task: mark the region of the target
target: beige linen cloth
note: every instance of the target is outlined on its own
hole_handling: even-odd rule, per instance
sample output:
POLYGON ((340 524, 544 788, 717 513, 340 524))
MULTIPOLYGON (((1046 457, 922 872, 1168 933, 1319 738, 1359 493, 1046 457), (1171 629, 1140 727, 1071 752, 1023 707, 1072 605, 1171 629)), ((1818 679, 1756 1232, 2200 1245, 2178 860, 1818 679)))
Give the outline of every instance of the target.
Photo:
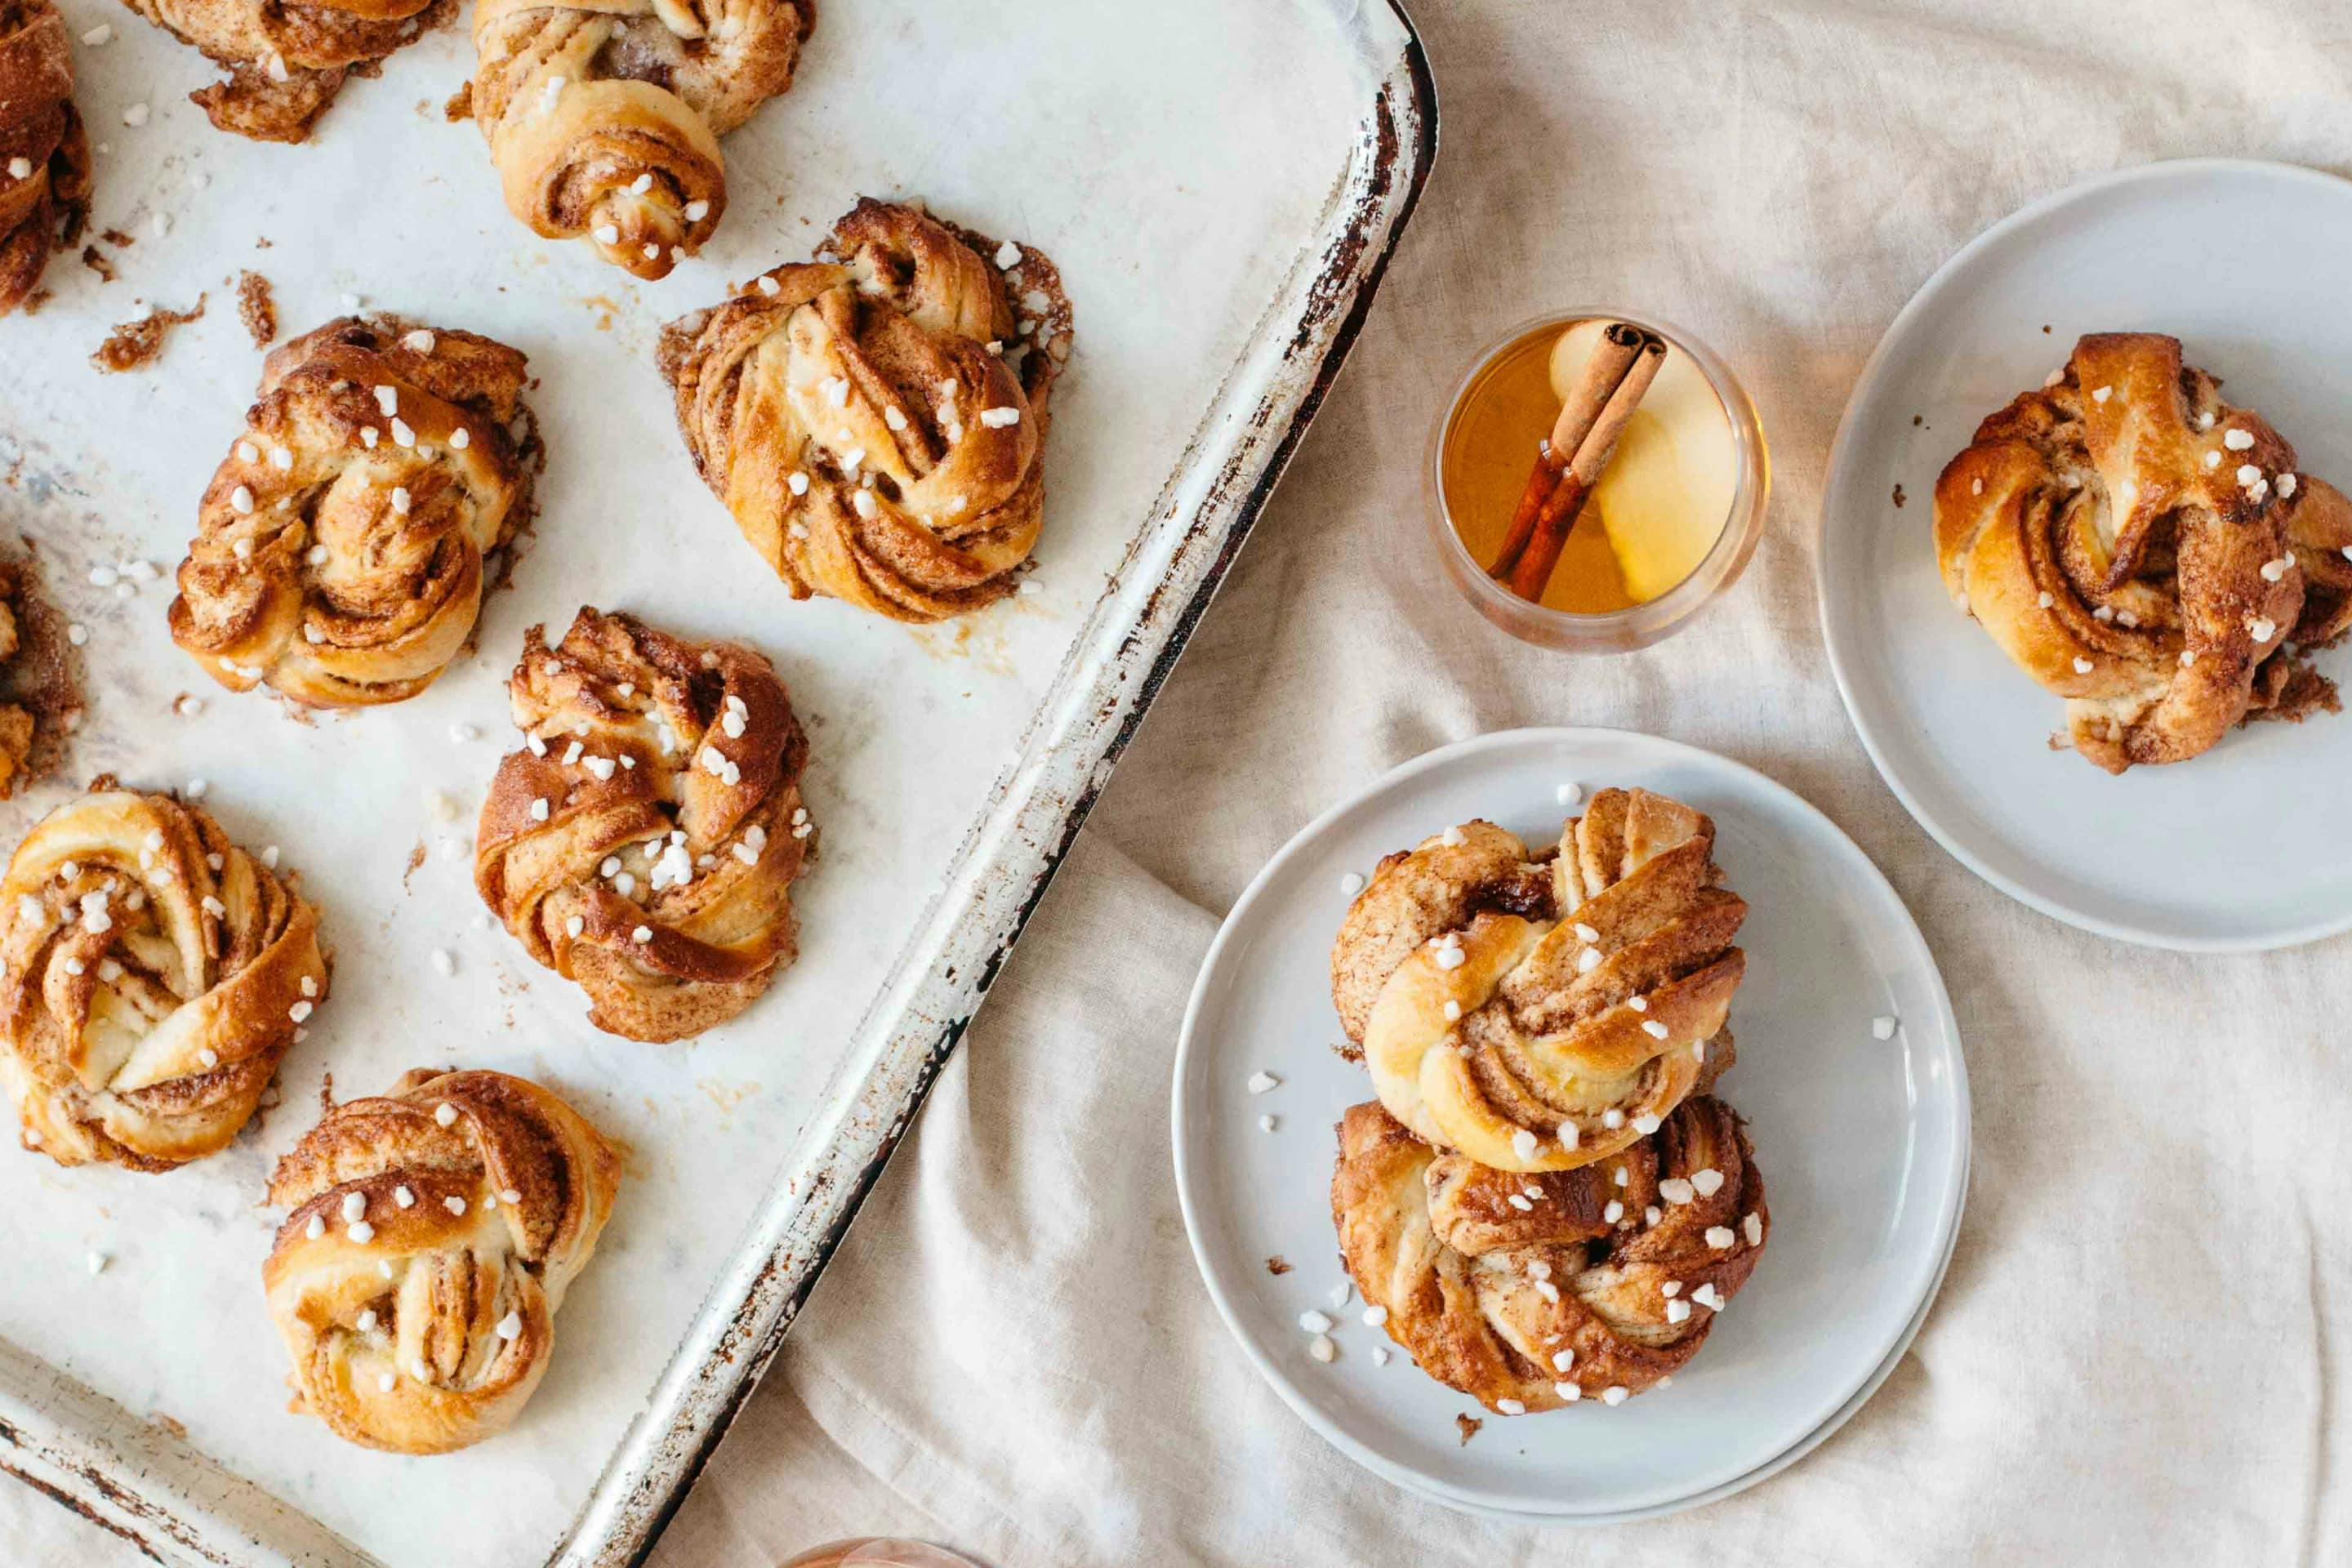
MULTIPOLYGON (((2283 158, 2352 174, 2352 2, 2084 3, 1426 0, 1417 6, 1444 101, 1444 153, 1350 363, 1010 967, 758 1394, 655 1553, 656 1568, 764 1568, 805 1544, 852 1532, 899 1531, 957 1545, 1001 1568, 1116 1565, 2002 1563, 2274 1564, 2352 1563, 2352 1439, 2339 1373, 2352 1360, 2352 940, 2263 957, 2190 958, 2116 946, 2013 904, 1938 850, 1884 789, 1851 733, 1817 641, 1811 540, 1832 433, 1862 362, 1904 300, 1956 247, 2017 206, 2095 172, 2206 153, 2283 158), (1171 1189, 1166 1103, 1181 1006, 1216 921, 1266 858, 1317 811, 1408 756, 1485 731, 1546 721, 1630 726, 1717 750, 1793 786, 1852 833, 1902 892, 1945 968, 1971 1065, 1977 1154, 1969 1212, 1939 1305, 1886 1386, 1840 1434, 1780 1478, 1699 1512, 1598 1533, 1512 1528, 1446 1513, 1359 1472, 1283 1407, 1232 1344, 1196 1277, 1171 1189), (1547 305, 1619 301, 1685 322, 1733 363, 1759 404, 1778 469, 1769 534, 1736 593, 1664 646, 1612 660, 1536 653, 1495 633, 1437 580, 1418 540, 1423 447, 1448 383, 1481 342, 1547 305)), ((20 1487, 0 1488, 0 1538, 32 1541, 31 1562, 99 1563, 121 1549, 20 1487)), ((2294 825, 2318 854, 2352 854, 2343 820, 2294 825)))

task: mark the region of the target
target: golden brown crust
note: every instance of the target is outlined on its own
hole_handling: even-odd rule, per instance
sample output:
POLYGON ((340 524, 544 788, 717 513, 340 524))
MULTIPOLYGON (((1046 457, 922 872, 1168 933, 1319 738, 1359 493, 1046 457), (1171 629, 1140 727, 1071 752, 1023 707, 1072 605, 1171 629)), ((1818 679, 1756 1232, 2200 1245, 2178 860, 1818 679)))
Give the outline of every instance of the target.
POLYGON ((240 692, 264 682, 305 705, 338 707, 396 702, 428 687, 472 636, 488 574, 484 557, 506 546, 529 515, 538 441, 520 396, 527 377, 524 355, 489 339, 380 316, 340 319, 271 353, 246 428, 208 486, 169 617, 174 639, 224 685, 240 692))
POLYGON ((476 884, 489 909, 540 963, 577 982, 592 999, 591 1021, 610 1032, 649 1042, 687 1037, 725 1022, 756 999, 796 953, 790 888, 814 849, 814 828, 798 789, 808 747, 783 684, 765 658, 740 644, 689 644, 624 616, 584 608, 552 650, 534 626, 509 686, 515 720, 531 743, 503 759, 480 814, 476 884))
POLYGON ((374 76, 384 58, 453 16, 457 0, 316 0, 310 4, 282 4, 276 0, 124 0, 133 10, 197 49, 227 72, 227 79, 188 95, 217 129, 260 141, 301 143, 350 76, 374 76))
POLYGON ((2178 339, 2145 333, 2084 336, 2059 378, 1990 416, 1937 479, 1935 540, 1948 593, 2038 684, 2065 699, 2073 747, 2107 772, 2189 759, 2300 684, 2308 709, 2311 679, 2287 645, 2331 641, 2352 618, 2352 566, 2327 542, 2352 538, 2352 519, 2333 488, 2296 474, 2294 450, 2256 414, 2223 403, 2212 377, 2183 363, 2178 339))
POLYGON ((314 910, 273 868, 232 843, 208 814, 169 798, 103 787, 51 813, 17 847, 0 887, 0 1071, 24 1121, 24 1143, 67 1165, 100 1161, 159 1172, 218 1151, 243 1127, 328 984, 314 910))
POLYGON ((1531 858, 1520 839, 1490 823, 1471 822, 1384 860, 1346 914, 1332 951, 1333 996, 1349 1037, 1359 1043, 1383 1105, 1417 1136, 1503 1171, 1572 1170, 1625 1149, 1729 1064, 1732 1045, 1724 1021, 1745 960, 1731 942, 1746 914, 1744 900, 1717 885, 1712 820, 1685 805, 1642 790, 1603 789, 1566 828, 1549 865, 1531 858))
POLYGON ((1601 1163, 1543 1174, 1504 1173, 1429 1148, 1374 1102, 1350 1108, 1341 1123, 1331 1203, 1344 1261, 1367 1305, 1383 1313, 1382 1327, 1428 1373, 1500 1414, 1515 1415, 1595 1398, 1612 1404, 1656 1384, 1696 1355, 1723 1305, 1748 1281, 1769 1234, 1763 1184, 1739 1119, 1723 1102, 1703 1096, 1684 1100, 1655 1131, 1601 1163))
POLYGON ((509 1426, 542 1377, 552 1352, 552 1320, 570 1284, 589 1260, 618 1191, 619 1157, 597 1131, 553 1092, 524 1079, 489 1071, 412 1069, 386 1095, 333 1106, 275 1169, 268 1201, 289 1209, 262 1272, 270 1310, 289 1349, 296 1407, 320 1416, 338 1436, 366 1447, 410 1454, 449 1453, 509 1426))
POLYGON ((864 201, 837 224, 820 252, 835 259, 775 268, 722 305, 671 322, 662 332, 658 359, 698 470, 734 516, 745 537, 800 598, 821 593, 902 621, 929 622, 964 613, 1011 594, 1040 531, 1050 387, 1071 347, 1070 310, 1053 264, 1034 248, 997 242, 908 205, 864 201))
POLYGON ((18 560, 0 557, 0 801, 13 797, 24 785, 51 773, 62 758, 68 737, 79 724, 83 705, 66 621, 41 592, 34 557, 18 560))
POLYGON ((64 21, 51 0, 0 0, 0 317, 28 304, 51 254, 76 243, 86 219, 91 183, 91 161, 82 122, 72 100, 73 73, 70 47, 64 21))
POLYGON ((469 108, 488 142, 510 213, 549 238, 589 237, 604 258, 643 279, 659 279, 709 239, 724 212, 727 193, 719 140, 789 87, 801 47, 814 24, 814 0, 478 0, 472 26, 478 63, 469 108))

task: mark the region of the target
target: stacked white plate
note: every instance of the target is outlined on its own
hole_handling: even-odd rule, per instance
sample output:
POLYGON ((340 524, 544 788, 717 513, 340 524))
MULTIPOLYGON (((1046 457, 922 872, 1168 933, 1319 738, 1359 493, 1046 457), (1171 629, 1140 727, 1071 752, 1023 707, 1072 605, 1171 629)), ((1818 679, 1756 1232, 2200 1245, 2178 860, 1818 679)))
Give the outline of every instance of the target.
POLYGON ((1398 1485, 1465 1511, 1551 1523, 1617 1522, 1699 1505, 1756 1484, 1802 1457, 1846 1420, 1885 1380, 1919 1328, 1948 1264, 1968 1184, 1970 1113, 1964 1060, 1941 977, 1914 922, 1877 869, 1828 819, 1780 784, 1729 761, 1675 742, 1607 730, 1527 730, 1482 737, 1410 762, 1310 824, 1254 879, 1217 936, 1195 988, 1178 1053, 1172 1109, 1175 1171, 1191 1243, 1216 1306, 1255 1364, 1306 1423, 1349 1457, 1398 1485), (1751 906, 1739 939, 1749 963, 1730 1014, 1739 1060, 1717 1091, 1747 1118, 1774 1219, 1767 1252, 1698 1354, 1668 1385, 1612 1408, 1595 1404, 1522 1417, 1496 1417, 1424 1374, 1346 1299, 1328 1202, 1338 1120, 1348 1106, 1374 1098, 1365 1071, 1332 1048, 1344 1040, 1329 998, 1328 946, 1350 896, 1342 881, 1451 825, 1483 816, 1542 845, 1595 787, 1641 785, 1693 805, 1714 817, 1725 881, 1751 906), (1316 1362, 1298 1318, 1311 1309, 1338 1319, 1336 1361, 1316 1362), (1454 1424, 1461 1413, 1486 1423, 1466 1443, 1454 1424), (1874 1020, 1899 1020, 1891 1038, 1875 1038, 1874 1020), (1260 1072, 1281 1081, 1254 1093, 1260 1072))

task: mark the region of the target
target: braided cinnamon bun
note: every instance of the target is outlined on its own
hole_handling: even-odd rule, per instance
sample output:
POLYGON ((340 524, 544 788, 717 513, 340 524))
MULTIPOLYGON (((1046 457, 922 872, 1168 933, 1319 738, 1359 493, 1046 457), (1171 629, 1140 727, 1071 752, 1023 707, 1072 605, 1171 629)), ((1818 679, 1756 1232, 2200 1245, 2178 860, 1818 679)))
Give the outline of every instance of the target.
POLYGON ((165 1170, 223 1149, 246 1123, 328 984, 314 910, 277 871, 274 846, 257 858, 231 842, 207 813, 167 797, 118 790, 103 778, 95 791, 51 813, 18 846, 0 883, 0 1077, 18 1107, 24 1143, 67 1165, 105 1161, 148 1173, 165 1170))
POLYGON ((91 161, 83 125, 72 100, 74 75, 67 28, 52 0, 0 0, 0 315, 10 313, 34 294, 51 253, 72 244, 80 235, 90 193, 91 161))
POLYGON ((240 692, 264 682, 304 705, 340 707, 396 702, 425 689, 472 637, 491 570, 485 558, 506 547, 529 516, 538 447, 535 427, 520 397, 527 379, 524 355, 488 338, 379 316, 339 319, 270 353, 245 430, 208 486, 169 616, 173 638, 224 685, 240 692))
POLYGON ((761 103, 789 89, 800 49, 814 23, 814 0, 478 0, 472 31, 479 63, 471 88, 472 111, 489 144, 510 213, 549 238, 590 237, 604 259, 643 279, 659 279, 709 238, 725 209, 727 193, 719 139, 746 121, 761 103))
POLYGON ((272 0, 124 0, 131 8, 201 52, 227 73, 227 79, 188 95, 217 129, 261 142, 303 142, 349 77, 373 77, 392 53, 453 16, 457 0, 313 0, 308 4, 272 0))
POLYGON ((1010 593, 1039 535, 1049 390, 1071 348, 1070 310, 1053 264, 1033 247, 999 242, 909 206, 864 200, 837 224, 820 252, 833 260, 777 267, 723 304, 666 326, 657 352, 696 468, 796 599, 824 594, 900 621, 931 622, 976 609, 1010 593))
POLYGON ((1717 885, 1712 820, 1688 806, 1643 790, 1604 789, 1565 827, 1557 854, 1538 861, 1517 837, 1484 820, 1468 823, 1383 860, 1345 916, 1332 952, 1333 996, 1348 1037, 1360 1046, 1381 1102, 1416 1136, 1505 1172, 1562 1171, 1599 1162, 1650 1134, 1702 1079, 1727 1067, 1734 1047, 1724 1020, 1745 966, 1742 951, 1729 944, 1747 913, 1743 900, 1717 885))
POLYGON ((476 884, 488 908, 539 963, 578 983, 592 999, 591 1021, 606 1031, 649 1042, 689 1037, 734 1016, 762 993, 796 952, 790 889, 814 848, 814 827, 798 789, 808 746, 783 685, 766 658, 739 643, 690 644, 624 616, 584 608, 553 649, 533 626, 509 686, 513 714, 528 745, 502 760, 482 810, 477 844, 476 884))
POLYGON ((2212 377, 2183 363, 2179 341, 2153 333, 2118 333, 2084 336, 2062 374, 1986 419, 1937 482, 1935 533, 1938 560, 1949 594, 2037 683, 2064 699, 2073 749, 2107 772, 2196 757, 2250 716, 2298 717, 2336 704, 2333 687, 2288 647, 2329 643, 2352 624, 2352 502, 2328 484, 2297 473, 2294 450, 2259 416, 2224 402, 2212 377))
POLYGON ((571 1283, 588 1263, 618 1191, 619 1158, 604 1137, 555 1093, 528 1080, 491 1071, 412 1069, 385 1095, 333 1106, 275 1169, 268 1200, 289 1210, 262 1271, 270 1311, 289 1349, 297 1408, 319 1416, 339 1436, 361 1446, 408 1454, 446 1454, 509 1427, 534 1392, 552 1356, 552 1320, 571 1283))
POLYGON ((1509 1174, 1429 1147, 1374 1102, 1349 1108, 1341 1122, 1331 1201, 1343 1258, 1356 1286, 1388 1333, 1427 1373, 1502 1415, 1519 1415, 1596 1397, 1612 1405, 1658 1384, 1696 1354, 1724 1307, 1749 1279, 1770 1228, 1762 1180, 1739 1118, 1723 1102, 1703 1095, 1682 1100, 1650 1134, 1575 1170, 1509 1174))

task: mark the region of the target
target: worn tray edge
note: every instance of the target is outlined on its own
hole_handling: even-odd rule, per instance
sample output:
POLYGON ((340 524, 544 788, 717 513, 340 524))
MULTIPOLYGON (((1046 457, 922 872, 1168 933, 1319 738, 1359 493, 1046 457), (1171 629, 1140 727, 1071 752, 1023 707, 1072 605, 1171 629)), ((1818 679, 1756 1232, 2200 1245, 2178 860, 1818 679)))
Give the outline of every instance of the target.
POLYGON ((714 1292, 698 1358, 681 1349, 644 1420, 632 1431, 551 1568, 619 1568, 642 1563, 756 1385, 1050 882, 1119 756, 1223 580, 1353 343, 1434 161, 1438 131, 1436 90, 1418 34, 1402 5, 1386 0, 1405 37, 1370 108, 1355 159, 1339 184, 1315 262, 1303 266, 1269 312, 1296 323, 1274 352, 1265 388, 1218 458, 1211 431, 1225 418, 1234 388, 1230 382, 1156 509, 1171 521, 1192 500, 1190 523, 1143 532, 1095 614, 1098 623, 1138 603, 1116 655, 1066 670, 991 812, 959 853, 955 871, 898 967, 908 984, 878 997, 860 1032, 879 1048, 854 1055, 842 1074, 864 1080, 801 1140, 809 1153, 754 1221, 755 1242, 714 1292))

